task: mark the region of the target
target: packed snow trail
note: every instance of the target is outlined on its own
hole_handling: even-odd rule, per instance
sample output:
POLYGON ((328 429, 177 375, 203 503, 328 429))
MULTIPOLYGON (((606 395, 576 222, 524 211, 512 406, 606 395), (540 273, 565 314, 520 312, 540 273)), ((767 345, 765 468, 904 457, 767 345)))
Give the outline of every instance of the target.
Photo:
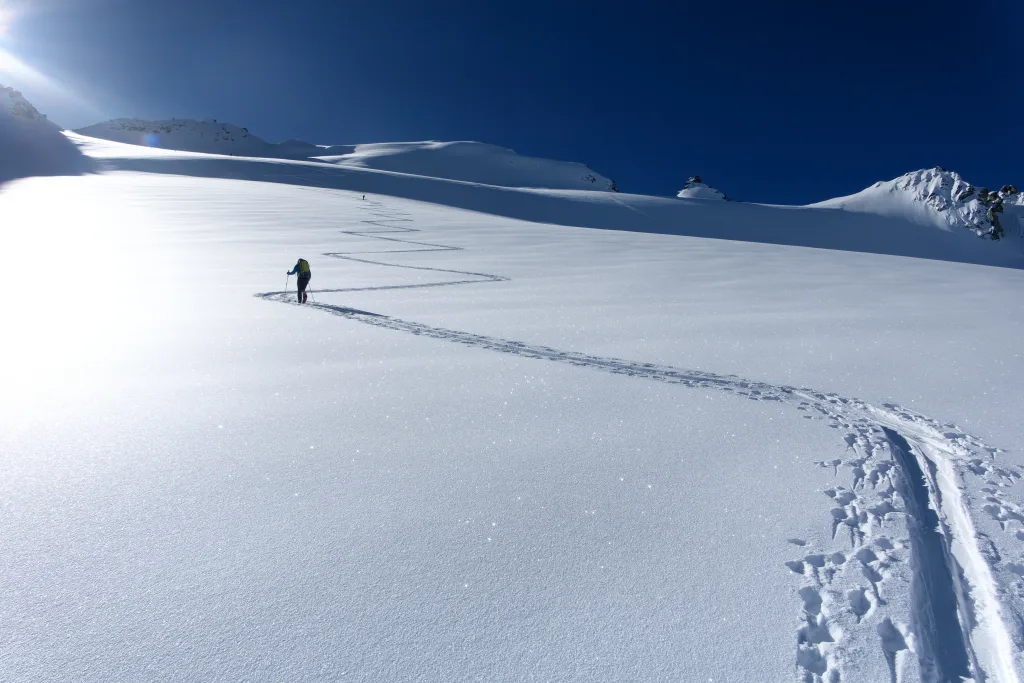
MULTIPOLYGON (((843 677, 843 629, 831 625, 835 606, 823 600, 840 566, 859 561, 874 597, 869 599, 866 587, 849 592, 845 612, 858 622, 884 602, 879 591, 891 564, 906 564, 912 573, 910 621, 905 631, 887 616, 874 630, 891 668, 891 681, 900 682, 909 651, 915 653, 921 681, 956 680, 969 664, 974 680, 995 683, 1020 683, 1015 667, 1013 639, 1001 611, 993 569, 1002 560, 986 556, 962 498, 962 479, 966 474, 1012 481, 1024 478, 1022 469, 997 467, 994 460, 1001 451, 951 425, 892 404, 876 405, 835 394, 652 363, 598 356, 434 326, 347 307, 312 301, 306 305, 340 317, 383 328, 528 358, 545 360, 693 388, 712 389, 758 401, 779 401, 842 431, 852 458, 818 463, 822 467, 851 469, 854 490, 826 490, 838 506, 832 510, 833 540, 841 529, 848 533, 853 556, 809 554, 786 565, 807 582, 800 591, 806 623, 797 634, 797 672, 801 682, 836 681, 843 677), (905 513, 911 546, 908 558, 900 556, 882 530, 893 512, 905 513), (946 612, 937 617, 934 602, 943 605, 946 612), (939 569, 923 560, 944 562, 939 569)), ((378 229, 340 232, 418 247, 391 251, 327 252, 324 256, 389 267, 456 274, 472 278, 428 283, 314 290, 323 293, 434 287, 510 280, 500 275, 402 264, 359 258, 359 254, 461 251, 459 247, 381 236, 418 232, 416 228, 385 225, 413 221, 409 217, 376 211, 366 223, 378 229)), ((256 296, 284 303, 296 303, 294 292, 267 292, 256 296)), ((992 498, 1009 509, 1014 506, 996 489, 992 498)), ((371 199, 366 208, 377 210, 385 207, 371 199)), ((1007 615, 1023 625, 1022 615, 1007 615)))
POLYGON ((419 232, 417 229, 384 225, 384 222, 412 222, 410 218, 388 217, 384 214, 379 214, 385 220, 366 220, 361 222, 371 225, 378 226, 379 230, 349 231, 340 231, 344 234, 355 236, 366 236, 390 242, 414 245, 424 248, 398 250, 351 252, 333 252, 322 254, 335 258, 374 265, 463 275, 475 278, 432 283, 361 288, 324 289, 319 291, 326 293, 431 287, 488 282, 508 281, 506 277, 482 273, 439 268, 398 264, 383 261, 358 258, 357 254, 376 254, 451 251, 461 251, 461 248, 424 242, 406 240, 393 237, 383 237, 382 234, 419 232))

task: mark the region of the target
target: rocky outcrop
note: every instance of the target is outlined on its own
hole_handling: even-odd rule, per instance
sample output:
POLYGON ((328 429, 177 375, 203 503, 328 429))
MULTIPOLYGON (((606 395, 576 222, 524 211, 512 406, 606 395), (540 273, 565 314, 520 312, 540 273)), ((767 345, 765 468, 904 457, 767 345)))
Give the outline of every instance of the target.
POLYGON ((729 201, 728 196, 720 191, 704 183, 699 176, 692 176, 687 179, 683 189, 677 193, 677 197, 682 198, 720 200, 729 201))
POLYGON ((947 230, 969 230, 984 239, 1001 240, 1008 230, 1024 225, 1024 199, 1014 185, 1004 185, 998 191, 974 186, 959 175, 942 167, 935 167, 906 174, 890 181, 881 181, 856 194, 825 201, 811 206, 826 208, 835 208, 861 212, 903 216, 919 223, 935 225, 947 230))
POLYGON ((922 202, 939 213, 946 214, 948 224, 952 227, 963 227, 971 230, 981 237, 999 241, 1004 236, 1005 230, 999 219, 1000 214, 1004 213, 1006 204, 1020 204, 1020 194, 1014 185, 1004 185, 998 190, 990 190, 984 187, 976 188, 956 173, 940 166, 910 173, 894 180, 890 192, 906 192, 915 200, 922 202))

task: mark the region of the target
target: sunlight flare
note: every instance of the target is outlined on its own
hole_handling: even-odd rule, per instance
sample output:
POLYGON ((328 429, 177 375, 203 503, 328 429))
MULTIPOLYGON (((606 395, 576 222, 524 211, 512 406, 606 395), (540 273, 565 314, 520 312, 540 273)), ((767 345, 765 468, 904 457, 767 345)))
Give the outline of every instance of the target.
MULTIPOLYGON (((100 109, 83 98, 61 82, 29 64, 16 55, 0 46, 0 83, 51 95, 61 99, 78 107, 84 109, 97 116, 103 115, 100 109)), ((4 26, 0 15, 0 27, 4 26)), ((0 29, 0 36, 4 35, 0 29)))

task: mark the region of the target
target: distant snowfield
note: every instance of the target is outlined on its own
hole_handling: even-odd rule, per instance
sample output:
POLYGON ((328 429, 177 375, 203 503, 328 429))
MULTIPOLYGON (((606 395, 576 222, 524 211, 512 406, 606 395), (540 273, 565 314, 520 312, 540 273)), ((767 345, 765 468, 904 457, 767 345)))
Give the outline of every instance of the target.
POLYGON ((535 187, 611 191, 615 183, 582 164, 519 155, 512 150, 484 143, 468 141, 448 142, 433 141, 319 146, 297 140, 269 143, 235 125, 210 119, 203 120, 181 119, 150 121, 131 119, 116 119, 75 131, 83 136, 158 149, 293 160, 315 160, 356 168, 368 168, 509 187, 535 187))
POLYGON ((390 171, 509 187, 534 187, 585 190, 611 190, 613 182, 581 164, 521 156, 508 149, 476 142, 412 142, 408 143, 385 143, 330 147, 318 159, 339 165, 390 171))
MULTIPOLYGON (((1024 269, 1024 239, 1019 228, 1010 229, 999 244, 979 238, 969 230, 941 230, 929 219, 916 222, 881 212, 875 215, 833 208, 778 206, 681 198, 665 198, 601 191, 523 187, 454 180, 449 178, 311 161, 251 158, 172 151, 110 142, 72 134, 68 135, 109 172, 115 170, 260 181, 383 194, 521 220, 584 227, 693 236, 938 259, 1024 269)), ((452 156, 443 154, 435 163, 451 166, 452 156)))
POLYGON ((3 338, 0 488, 7 523, 0 541, 1 676, 10 680, 575 680, 850 681, 1020 680, 1024 606, 1023 373, 1023 270, 891 255, 906 252, 961 261, 1017 263, 1010 247, 900 221, 841 212, 553 190, 518 190, 369 169, 169 152, 76 138, 104 170, 92 176, 23 179, 0 186, 5 271, 27 278, 1 311, 21 332, 3 338), (300 309, 281 279, 299 256, 312 262, 314 299, 300 309))

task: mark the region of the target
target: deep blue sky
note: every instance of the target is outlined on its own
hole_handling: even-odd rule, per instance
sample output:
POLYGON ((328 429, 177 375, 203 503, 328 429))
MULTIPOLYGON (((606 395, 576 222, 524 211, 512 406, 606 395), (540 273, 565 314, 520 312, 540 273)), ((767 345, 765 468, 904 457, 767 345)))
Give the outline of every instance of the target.
POLYGON ((1023 93, 1021 27, 1024 16, 1019 0, 845 2, 813 1, 589 2, 370 0, 6 0, 23 9, 0 44, 32 66, 73 89, 92 106, 3 74, 56 122, 75 128, 109 117, 211 117, 236 123, 271 141, 295 137, 318 143, 473 139, 510 147, 524 154, 579 161, 616 180, 621 190, 670 196, 693 173, 739 200, 802 204, 844 194, 921 167, 943 165, 982 185, 1024 184, 1023 93))

